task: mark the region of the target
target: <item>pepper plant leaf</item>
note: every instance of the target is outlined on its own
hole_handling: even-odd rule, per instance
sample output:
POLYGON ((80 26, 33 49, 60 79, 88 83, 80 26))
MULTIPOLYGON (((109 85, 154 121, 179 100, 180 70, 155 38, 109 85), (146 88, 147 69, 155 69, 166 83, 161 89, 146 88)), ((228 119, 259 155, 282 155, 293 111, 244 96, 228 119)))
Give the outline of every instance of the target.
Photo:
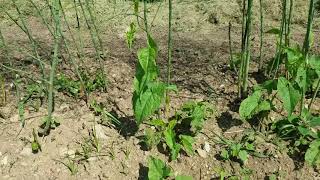
POLYGON ((149 171, 148 172, 148 179, 151 180, 162 180, 168 177, 172 176, 172 168, 165 164, 162 160, 155 158, 151 156, 148 160, 149 171))
POLYGON ((284 107, 290 116, 292 114, 299 100, 300 96, 299 91, 295 89, 292 85, 286 78, 282 77, 281 76, 278 80, 278 85, 277 87, 279 96, 283 103, 284 107))

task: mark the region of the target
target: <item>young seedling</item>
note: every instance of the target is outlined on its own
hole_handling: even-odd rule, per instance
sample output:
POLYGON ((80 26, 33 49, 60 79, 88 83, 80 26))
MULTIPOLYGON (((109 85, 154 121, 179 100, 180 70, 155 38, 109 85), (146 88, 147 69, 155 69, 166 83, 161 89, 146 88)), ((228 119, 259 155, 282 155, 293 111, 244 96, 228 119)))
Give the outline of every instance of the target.
POLYGON ((126 33, 126 37, 128 48, 131 49, 136 39, 136 27, 135 23, 132 22, 130 25, 129 29, 126 33))
POLYGON ((59 160, 55 160, 58 162, 62 164, 66 167, 67 167, 71 174, 72 175, 76 175, 78 172, 78 166, 75 160, 68 158, 68 162, 64 162, 59 160))
POLYGON ((225 147, 221 152, 221 157, 225 160, 233 160, 240 161, 242 165, 244 165, 248 162, 249 155, 253 155, 259 157, 269 157, 256 151, 254 144, 255 139, 254 134, 250 133, 246 134, 248 135, 243 136, 241 140, 238 142, 230 140, 216 134, 217 138, 219 139, 214 141, 216 141, 216 143, 224 145, 225 147))
POLYGON ((92 145, 95 149, 97 153, 101 152, 101 147, 102 149, 101 144, 99 138, 97 136, 95 127, 95 125, 90 133, 89 131, 89 135, 90 139, 89 140, 92 145))
POLYGON ((161 160, 153 157, 151 155, 148 160, 148 169, 149 167, 148 174, 148 179, 151 180, 156 180, 165 179, 169 177, 173 176, 173 171, 171 167, 166 164, 161 160))
POLYGON ((181 150, 185 151, 191 157, 194 153, 193 145, 195 141, 194 137, 202 130, 204 122, 213 113, 211 108, 206 103, 202 102, 197 103, 193 102, 189 102, 184 105, 180 111, 176 112, 176 115, 168 120, 168 121, 156 119, 149 122, 148 123, 151 127, 145 130, 144 142, 149 149, 150 149, 156 146, 160 143, 166 144, 170 151, 170 155, 171 160, 176 160, 181 150))
POLYGON ((123 151, 127 160, 128 160, 131 153, 131 151, 129 147, 127 145, 124 150, 123 148, 123 151))
MULTIPOLYGON (((150 156, 148 159, 148 179, 151 180, 160 180, 167 179, 174 176, 174 173, 172 168, 160 159, 150 156)), ((175 180, 191 180, 194 179, 190 176, 183 175, 179 175, 175 177, 175 180)))
POLYGON ((33 154, 34 153, 39 153, 37 152, 42 151, 41 146, 38 140, 37 135, 35 131, 35 130, 34 128, 32 133, 33 135, 33 140, 31 144, 33 154))
POLYGON ((94 112, 96 115, 100 115, 101 117, 101 122, 99 122, 99 123, 107 125, 112 126, 120 127, 121 126, 121 122, 115 117, 107 111, 105 107, 100 103, 99 105, 95 100, 90 103, 90 107, 94 112))
POLYGON ((114 142, 112 142, 111 146, 108 153, 110 158, 112 159, 110 160, 115 160, 116 156, 115 147, 114 146, 114 142))

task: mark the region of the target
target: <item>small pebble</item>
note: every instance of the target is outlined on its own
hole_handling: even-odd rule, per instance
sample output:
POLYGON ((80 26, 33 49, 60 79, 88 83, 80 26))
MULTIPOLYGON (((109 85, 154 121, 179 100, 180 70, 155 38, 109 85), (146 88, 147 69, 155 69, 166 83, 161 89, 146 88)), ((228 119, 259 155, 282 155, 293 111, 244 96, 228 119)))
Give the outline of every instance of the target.
POLYGON ((8 156, 5 156, 1 161, 1 165, 7 165, 8 163, 8 156))
POLYGON ((100 139, 108 139, 108 137, 106 136, 102 126, 98 124, 96 126, 95 124, 95 129, 97 137, 100 139))
POLYGON ((206 151, 199 148, 198 150, 197 148, 197 151, 200 157, 205 158, 207 158, 207 152, 206 151))
POLYGON ((205 142, 204 145, 204 149, 208 154, 210 152, 211 148, 209 143, 207 142, 205 142))

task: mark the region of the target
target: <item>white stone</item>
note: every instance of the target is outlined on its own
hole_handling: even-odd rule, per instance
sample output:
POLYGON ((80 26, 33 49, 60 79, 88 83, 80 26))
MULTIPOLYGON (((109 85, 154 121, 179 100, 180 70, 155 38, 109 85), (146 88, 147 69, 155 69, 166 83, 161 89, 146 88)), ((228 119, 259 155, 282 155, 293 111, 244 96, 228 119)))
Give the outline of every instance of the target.
POLYGON ((5 156, 1 161, 1 165, 7 165, 8 163, 8 156, 5 156))
POLYGON ((205 142, 204 145, 203 149, 208 153, 210 152, 211 148, 209 143, 207 142, 205 142))
POLYGON ((108 137, 106 136, 104 131, 101 125, 97 124, 96 126, 95 124, 95 129, 97 137, 97 138, 102 139, 108 139, 108 137))
POLYGON ((197 151, 200 157, 205 158, 207 158, 207 152, 206 151, 199 148, 198 150, 197 148, 197 151))

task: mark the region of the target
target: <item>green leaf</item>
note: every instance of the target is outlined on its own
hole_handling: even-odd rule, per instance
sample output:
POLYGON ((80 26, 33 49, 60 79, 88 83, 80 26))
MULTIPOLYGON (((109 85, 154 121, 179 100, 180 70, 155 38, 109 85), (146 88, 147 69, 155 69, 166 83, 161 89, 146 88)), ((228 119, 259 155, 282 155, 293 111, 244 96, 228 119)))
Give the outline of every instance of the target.
POLYGON ((320 126, 320 117, 313 117, 310 121, 309 123, 311 127, 315 127, 320 126))
POLYGON ((176 176, 175 180, 193 180, 193 177, 191 176, 180 175, 176 176))
POLYGON ((263 101, 257 105, 259 106, 255 108, 257 109, 254 110, 254 114, 257 114, 264 111, 268 111, 271 110, 271 102, 266 100, 264 101, 263 101))
POLYGON ((239 110, 240 117, 243 119, 247 119, 251 118, 253 114, 255 109, 258 107, 259 103, 260 100, 262 95, 262 91, 261 90, 257 90, 259 91, 256 91, 250 96, 241 102, 239 110))
POLYGON ((229 152, 225 149, 223 149, 220 154, 223 159, 225 160, 229 160, 230 158, 229 152))
POLYGON ((145 130, 144 137, 144 142, 149 149, 153 148, 153 147, 158 145, 160 143, 161 139, 161 134, 157 132, 155 132, 150 128, 149 128, 145 130))
POLYGON ((279 96, 282 101, 283 101, 284 107, 290 116, 292 114, 299 100, 300 96, 299 91, 295 89, 287 79, 283 77, 280 77, 278 80, 278 85, 277 87, 279 96))
POLYGON ((295 47, 297 48, 286 48, 285 51, 287 55, 286 67, 289 72, 291 76, 296 77, 297 71, 299 67, 303 64, 305 60, 304 59, 303 53, 301 51, 299 47, 295 47))
POLYGON ((298 130, 302 136, 308 136, 315 137, 315 139, 317 135, 315 134, 317 133, 315 133, 311 130, 302 126, 300 126, 299 125, 298 130))
POLYGON ((133 99, 135 116, 137 123, 139 124, 144 120, 151 115, 157 110, 159 109, 164 97, 165 89, 165 84, 158 82, 160 83, 154 83, 150 84, 147 90, 139 96, 134 97, 133 99))
POLYGON ((248 151, 242 150, 240 150, 239 155, 240 160, 244 163, 246 163, 248 159, 248 155, 249 156, 247 152, 248 151))
POLYGON ((295 80, 300 88, 303 90, 304 93, 307 87, 307 73, 306 69, 302 64, 298 69, 296 78, 295 80))
POLYGON ((193 137, 191 136, 183 135, 181 135, 179 136, 183 147, 185 152, 190 156, 194 155, 194 152, 193 145, 195 141, 193 137))
POLYGON ((197 105, 198 106, 195 106, 192 112, 191 117, 192 118, 191 125, 192 129, 197 133, 202 130, 205 116, 205 106, 201 106, 197 105))
POLYGON ((127 44, 129 49, 131 49, 133 44, 135 40, 136 27, 135 23, 132 22, 130 25, 130 27, 128 31, 126 33, 127 44))
POLYGON ((269 178, 268 176, 269 180, 277 180, 277 176, 274 174, 270 175, 269 178))
POLYGON ((168 146, 170 150, 171 158, 172 160, 176 160, 181 149, 181 145, 177 143, 176 142, 176 135, 173 129, 174 128, 168 128, 164 131, 165 141, 168 146))
POLYGON ((149 124, 153 126, 164 128, 166 125, 166 124, 163 120, 159 119, 157 119, 150 121, 150 123, 149 124))
POLYGON ((152 48, 144 48, 138 51, 138 59, 141 66, 145 73, 150 72, 150 67, 154 67, 155 65, 156 53, 154 49, 152 48))
POLYGON ((311 58, 309 58, 309 64, 311 68, 315 70, 319 78, 320 76, 320 57, 316 56, 311 56, 311 58))
POLYGON ((320 140, 318 139, 314 141, 310 144, 308 151, 307 149, 307 151, 305 155, 305 161, 306 161, 311 165, 316 165, 317 161, 319 164, 320 154, 320 140))
POLYGON ((166 178, 170 176, 172 176, 172 168, 168 166, 161 160, 153 157, 149 157, 148 164, 149 168, 148 175, 149 180, 161 180, 166 178))
POLYGON ((156 54, 157 54, 158 50, 158 47, 156 43, 153 38, 149 35, 148 36, 148 43, 149 47, 155 50, 156 54))
POLYGON ((20 122, 22 127, 26 126, 25 125, 25 102, 20 100, 18 104, 18 108, 19 120, 20 122))
POLYGON ((233 157, 237 157, 240 151, 242 146, 240 145, 242 144, 237 143, 239 144, 232 144, 231 147, 231 154, 233 157))

